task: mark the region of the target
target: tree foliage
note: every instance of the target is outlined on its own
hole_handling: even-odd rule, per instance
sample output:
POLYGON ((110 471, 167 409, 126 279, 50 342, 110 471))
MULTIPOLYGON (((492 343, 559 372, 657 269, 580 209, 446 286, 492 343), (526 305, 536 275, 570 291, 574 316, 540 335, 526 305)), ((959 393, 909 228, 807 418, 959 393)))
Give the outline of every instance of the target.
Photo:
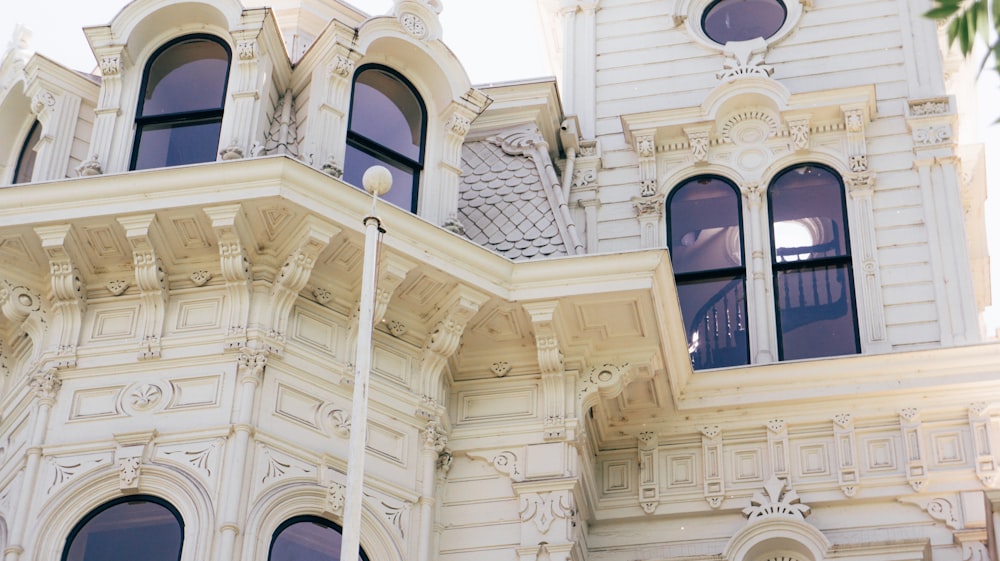
POLYGON ((961 53, 966 57, 971 54, 978 40, 985 44, 988 49, 979 66, 980 72, 992 58, 996 71, 1000 72, 1000 42, 997 38, 1000 33, 1000 0, 933 0, 935 6, 926 13, 925 17, 944 22, 947 26, 947 33, 949 45, 957 44, 961 53))

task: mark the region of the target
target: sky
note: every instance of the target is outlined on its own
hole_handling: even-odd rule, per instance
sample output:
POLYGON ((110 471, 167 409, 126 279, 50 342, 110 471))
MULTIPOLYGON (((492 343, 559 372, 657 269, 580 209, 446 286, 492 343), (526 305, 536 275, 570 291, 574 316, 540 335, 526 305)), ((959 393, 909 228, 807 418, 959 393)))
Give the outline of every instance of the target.
MULTIPOLYGON (((498 2, 479 0, 443 0, 444 8, 441 17, 445 42, 463 63, 473 83, 483 84, 553 75, 543 50, 535 0, 505 0, 498 2), (468 22, 485 22, 489 25, 468 25, 468 22)), ((0 46, 7 47, 17 23, 23 23, 32 30, 31 49, 73 69, 91 71, 96 65, 81 27, 109 23, 122 7, 127 4, 127 0, 11 0, 5 4, 0 25, 0 46)), ((986 70, 980 79, 980 133, 987 146, 987 160, 992 163, 987 174, 993 187, 986 205, 987 221, 993 266, 992 277, 995 306, 987 310, 986 319, 990 335, 1000 328, 1000 208, 1000 127, 992 124, 1000 115, 1000 81, 994 72, 986 70)), ((348 0, 351 4, 372 15, 389 14, 393 4, 392 0, 348 0)))

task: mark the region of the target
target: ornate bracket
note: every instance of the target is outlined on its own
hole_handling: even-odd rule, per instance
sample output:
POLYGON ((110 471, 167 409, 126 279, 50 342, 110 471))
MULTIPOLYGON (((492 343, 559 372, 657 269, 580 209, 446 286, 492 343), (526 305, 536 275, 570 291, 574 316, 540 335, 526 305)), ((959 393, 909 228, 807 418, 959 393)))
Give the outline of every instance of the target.
POLYGON ((659 503, 659 464, 658 441, 656 433, 646 430, 638 435, 639 485, 639 504, 646 514, 654 514, 659 503))
POLYGON ((549 301, 523 305, 531 320, 535 335, 538 360, 541 375, 545 409, 545 428, 544 439, 549 440, 557 440, 566 436, 566 412, 565 408, 566 398, 566 375, 564 370, 563 357, 555 327, 555 313, 559 302, 549 301))
POLYGON ((925 490, 929 480, 929 474, 924 455, 924 444, 919 411, 915 408, 903 408, 899 413, 900 427, 907 461, 906 466, 907 479, 914 491, 921 492, 925 490))
POLYGON ((723 442, 721 429, 715 425, 702 427, 702 445, 704 468, 704 496, 711 508, 716 509, 720 508, 725 495, 725 488, 723 462, 723 442))
MULTIPOLYGON (((461 285, 452 291, 441 306, 445 316, 438 321, 436 327, 430 334, 425 344, 420 367, 420 378, 423 384, 421 389, 425 404, 431 407, 423 409, 438 409, 437 403, 441 396, 441 376, 448 359, 458 349, 461 337, 467 324, 490 297, 461 285)), ((418 410, 417 415, 432 418, 438 415, 438 411, 418 410)))
POLYGON ((118 218, 118 222, 122 225, 132 249, 136 285, 140 292, 143 314, 143 318, 139 330, 140 347, 138 357, 142 360, 159 357, 166 308, 169 296, 167 276, 156 248, 162 238, 153 213, 142 215, 118 218))
POLYGON ((976 458, 976 471, 977 475, 984 485, 991 488, 997 485, 1000 467, 992 450, 992 444, 995 438, 993 423, 989 411, 989 405, 983 401, 969 405, 969 421, 976 458))
POLYGON ((853 416, 849 413, 842 413, 834 416, 834 429, 835 449, 838 460, 838 482, 843 493, 848 497, 855 496, 860 485, 860 469, 858 465, 858 459, 854 421, 853 416))
POLYGON ((238 348, 246 345, 248 322, 252 292, 252 279, 251 268, 245 247, 252 246, 252 237, 249 236, 241 204, 204 208, 210 220, 217 239, 220 257, 220 270, 225 281, 226 291, 230 309, 226 337, 226 348, 238 348))
POLYGON ((50 279, 54 303, 53 308, 53 332, 56 337, 55 359, 57 368, 76 365, 76 351, 82 324, 83 315, 86 309, 86 292, 74 258, 84 254, 78 250, 79 246, 70 224, 34 228, 49 259, 50 269, 50 279))

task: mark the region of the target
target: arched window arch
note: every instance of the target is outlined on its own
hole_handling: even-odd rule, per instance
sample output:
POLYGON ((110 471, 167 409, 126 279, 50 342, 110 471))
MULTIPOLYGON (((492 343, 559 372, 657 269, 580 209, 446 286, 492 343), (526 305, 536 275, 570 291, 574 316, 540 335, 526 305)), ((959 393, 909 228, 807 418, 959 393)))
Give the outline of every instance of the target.
POLYGON ((746 274, 743 249, 741 196, 736 186, 722 177, 707 175, 688 179, 673 191, 667 201, 667 227, 668 241, 692 364, 696 370, 749 364, 749 341, 747 329, 746 274))
MULTIPOLYGON (((316 516, 304 515, 294 517, 281 524, 273 534, 267 561, 340 561, 342 530, 337 524, 316 516)), ((368 561, 368 557, 362 549, 358 560, 368 561)))
POLYGON ((804 163, 787 168, 778 174, 768 189, 768 204, 771 229, 771 251, 778 340, 779 360, 789 360, 860 353, 844 186, 840 176, 827 167, 812 163, 804 163))
POLYGON ((152 496, 137 495, 118 498, 102 505, 89 513, 74 527, 67 538, 61 561, 130 561, 136 559, 147 561, 179 561, 183 542, 183 522, 177 510, 166 501, 152 496))
POLYGON ((384 199, 411 212, 416 212, 420 175, 423 165, 426 110, 423 101, 412 84, 394 70, 378 65, 367 65, 360 68, 354 78, 344 169, 344 181, 361 188, 363 174, 371 165, 384 165, 393 174, 393 187, 384 199))
POLYGON ((41 125, 39 121, 35 120, 32 125, 19 153, 12 183, 15 184, 27 183, 32 181, 37 153, 35 149, 41 138, 41 125))
POLYGON ((189 164, 216 160, 231 58, 230 47, 216 37, 208 35, 189 35, 174 40, 160 47, 150 58, 144 70, 141 93, 137 109, 134 141, 130 169, 144 169, 189 164))

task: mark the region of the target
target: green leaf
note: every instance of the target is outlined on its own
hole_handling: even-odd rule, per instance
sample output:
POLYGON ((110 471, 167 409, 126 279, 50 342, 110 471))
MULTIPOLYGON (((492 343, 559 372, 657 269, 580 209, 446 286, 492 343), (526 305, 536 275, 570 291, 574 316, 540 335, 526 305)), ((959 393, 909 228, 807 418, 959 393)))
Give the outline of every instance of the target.
POLYGON ((942 6, 929 10, 923 16, 930 19, 941 20, 946 19, 953 15, 958 9, 958 5, 953 6, 942 6))

